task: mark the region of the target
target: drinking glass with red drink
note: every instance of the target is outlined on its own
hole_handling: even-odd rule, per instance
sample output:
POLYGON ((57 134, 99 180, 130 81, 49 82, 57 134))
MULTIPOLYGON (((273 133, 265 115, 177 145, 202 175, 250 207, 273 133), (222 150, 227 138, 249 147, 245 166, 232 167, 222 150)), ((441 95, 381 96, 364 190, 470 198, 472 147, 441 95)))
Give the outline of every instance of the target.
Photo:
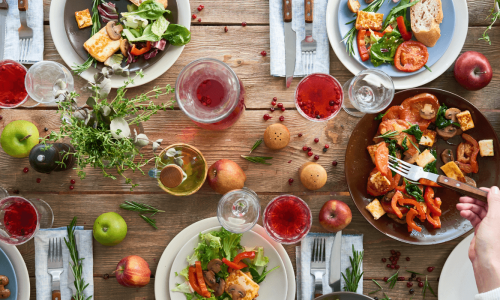
POLYGON ((242 82, 231 68, 223 62, 212 58, 203 58, 194 61, 189 64, 182 70, 177 79, 176 84, 176 99, 179 106, 185 114, 195 122, 201 128, 212 130, 223 130, 229 128, 239 119, 245 108, 244 101, 245 91, 242 82))
POLYGON ((342 87, 338 81, 332 76, 328 74, 318 73, 314 73, 307 76, 300 81, 295 92, 295 104, 299 113, 307 119, 312 121, 321 122, 327 121, 335 117, 342 107, 344 96, 342 87))
POLYGON ((273 199, 267 206, 263 214, 263 225, 268 235, 274 240, 283 244, 293 244, 302 240, 310 230, 312 223, 312 217, 311 212, 307 204, 301 198, 291 195, 282 195, 273 199))
POLYGON ((49 205, 44 201, 40 199, 33 199, 29 200, 18 196, 10 196, 0 200, 0 242, 2 242, 13 245, 20 245, 28 241, 35 236, 40 228, 51 228, 53 223, 53 213, 49 205))
POLYGON ((15 61, 11 60, 2 60, 0 63, 0 108, 14 108, 19 106, 25 103, 28 99, 28 94, 24 85, 25 79, 27 73, 27 69, 21 64, 15 61))

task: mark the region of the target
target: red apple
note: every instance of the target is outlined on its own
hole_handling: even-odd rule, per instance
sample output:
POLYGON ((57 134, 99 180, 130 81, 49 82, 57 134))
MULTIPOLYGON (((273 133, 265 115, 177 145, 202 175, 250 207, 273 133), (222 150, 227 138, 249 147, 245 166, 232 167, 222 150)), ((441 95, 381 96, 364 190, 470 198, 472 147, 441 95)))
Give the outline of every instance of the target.
POLYGON ((124 286, 129 287, 142 287, 146 285, 150 282, 150 278, 151 272, 148 264, 144 259, 140 257, 135 255, 131 255, 124 258, 119 262, 114 272, 116 276, 118 283, 124 286))
POLYGON ((319 221, 323 228, 328 231, 332 232, 336 232, 342 230, 351 223, 352 217, 352 213, 348 205, 341 201, 337 200, 328 200, 323 206, 320 211, 319 216, 319 221))
POLYGON ((481 89, 488 85, 492 78, 492 68, 489 62, 486 57, 482 54, 478 52, 472 51, 467 51, 460 56, 455 63, 454 70, 454 75, 458 83, 468 90, 472 90, 472 91, 481 89))
POLYGON ((221 159, 213 164, 208 171, 208 183, 212 189, 216 192, 220 194, 224 194, 232 190, 239 189, 243 188, 246 180, 246 176, 244 172, 238 164, 233 161, 226 159, 221 159))

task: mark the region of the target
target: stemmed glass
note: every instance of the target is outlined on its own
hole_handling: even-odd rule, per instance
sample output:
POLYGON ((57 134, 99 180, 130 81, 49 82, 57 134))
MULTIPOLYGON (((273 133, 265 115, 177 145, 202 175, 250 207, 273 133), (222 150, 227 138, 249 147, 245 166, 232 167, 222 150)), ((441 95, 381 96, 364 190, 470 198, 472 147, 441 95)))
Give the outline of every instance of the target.
POLYGON ((362 117, 367 113, 371 114, 380 112, 389 106, 393 99, 395 90, 393 82, 390 76, 380 70, 370 69, 366 69, 357 74, 355 77, 346 82, 343 86, 345 100, 343 102, 343 109, 350 115, 356 117, 362 117))
POLYGON ((234 233, 243 233, 253 228, 259 219, 261 206, 257 194, 253 191, 247 188, 245 188, 238 190, 234 190, 227 193, 220 200, 218 205, 217 216, 220 224, 227 230, 234 233))

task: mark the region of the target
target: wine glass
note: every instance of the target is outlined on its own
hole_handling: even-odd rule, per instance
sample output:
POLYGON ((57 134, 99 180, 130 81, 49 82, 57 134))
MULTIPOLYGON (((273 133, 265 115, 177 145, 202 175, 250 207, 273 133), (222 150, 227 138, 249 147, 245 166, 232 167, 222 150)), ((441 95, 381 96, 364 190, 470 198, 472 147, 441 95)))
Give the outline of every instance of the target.
POLYGON ((25 82, 25 86, 29 96, 39 104, 46 104, 54 102, 57 100, 57 92, 60 90, 66 90, 70 92, 74 90, 74 80, 69 70, 59 63, 51 61, 41 61, 31 66, 26 75, 25 82))
POLYGON ((260 203, 257 194, 253 191, 247 188, 235 190, 226 193, 220 200, 218 205, 217 216, 220 224, 227 230, 234 233, 243 233, 253 228, 259 219, 260 213, 260 203))
POLYGON ((393 81, 390 76, 379 70, 371 69, 367 69, 362 71, 343 85, 344 94, 346 99, 343 102, 343 109, 350 115, 356 117, 362 117, 367 113, 371 114, 380 112, 389 106, 393 99, 395 90, 393 81))

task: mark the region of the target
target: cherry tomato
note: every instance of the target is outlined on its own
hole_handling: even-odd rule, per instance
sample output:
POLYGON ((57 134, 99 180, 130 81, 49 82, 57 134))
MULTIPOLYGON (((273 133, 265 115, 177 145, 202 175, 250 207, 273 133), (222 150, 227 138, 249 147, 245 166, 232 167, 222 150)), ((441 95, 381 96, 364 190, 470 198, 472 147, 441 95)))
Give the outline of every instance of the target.
POLYGON ((417 41, 406 41, 398 46, 394 59, 394 64, 397 69, 404 72, 414 72, 418 70, 423 67, 427 62, 429 54, 425 45, 417 41))
POLYGON ((381 173, 384 177, 388 174, 389 170, 388 160, 389 150, 386 145, 386 143, 381 143, 377 149, 375 153, 375 164, 377 168, 381 173))

